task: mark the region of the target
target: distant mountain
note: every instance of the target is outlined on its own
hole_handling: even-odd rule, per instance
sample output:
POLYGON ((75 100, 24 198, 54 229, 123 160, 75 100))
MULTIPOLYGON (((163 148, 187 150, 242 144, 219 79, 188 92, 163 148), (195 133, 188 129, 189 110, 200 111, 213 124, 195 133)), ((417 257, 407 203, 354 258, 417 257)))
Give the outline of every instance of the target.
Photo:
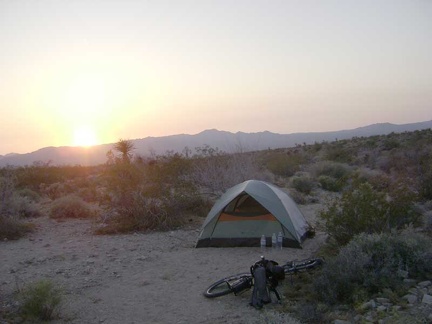
MULTIPOLYGON (((184 134, 160 137, 153 137, 131 140, 136 148, 134 153, 145 157, 154 154, 160 155, 168 151, 177 152, 182 152, 186 147, 194 152, 197 147, 209 146, 227 152, 241 152, 290 147, 303 143, 310 144, 317 142, 330 141, 360 137, 367 137, 375 135, 386 135, 392 133, 399 133, 432 128, 432 120, 430 121, 398 125, 387 123, 375 124, 354 129, 325 132, 318 132, 283 134, 278 134, 266 131, 255 133, 248 133, 240 132, 234 133, 212 129, 193 135, 184 134)), ((36 162, 46 162, 51 161, 51 165, 96 165, 106 162, 106 153, 112 148, 114 144, 104 144, 88 148, 76 147, 48 147, 26 154, 8 154, 0 157, 0 168, 8 165, 15 166, 31 165, 36 162)))

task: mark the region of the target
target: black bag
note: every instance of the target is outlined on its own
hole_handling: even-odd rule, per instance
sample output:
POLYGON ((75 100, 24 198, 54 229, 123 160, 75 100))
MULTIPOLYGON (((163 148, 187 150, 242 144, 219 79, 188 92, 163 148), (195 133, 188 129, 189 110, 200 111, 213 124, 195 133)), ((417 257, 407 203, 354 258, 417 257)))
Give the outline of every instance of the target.
POLYGON ((267 287, 267 281, 266 268, 262 266, 255 268, 253 272, 254 282, 254 286, 251 299, 250 305, 258 309, 262 308, 264 304, 270 303, 271 301, 267 287))

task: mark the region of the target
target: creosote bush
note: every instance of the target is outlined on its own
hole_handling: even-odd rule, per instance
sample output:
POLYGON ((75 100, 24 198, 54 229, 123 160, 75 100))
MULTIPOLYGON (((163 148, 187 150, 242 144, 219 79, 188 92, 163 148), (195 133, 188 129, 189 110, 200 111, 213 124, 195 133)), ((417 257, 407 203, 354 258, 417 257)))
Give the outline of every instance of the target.
POLYGON ((364 233, 357 236, 348 244, 339 251, 338 255, 327 260, 326 265, 314 282, 314 287, 321 301, 331 305, 339 303, 350 304, 360 303, 368 300, 375 294, 387 290, 404 294, 402 271, 408 273, 409 278, 423 280, 429 277, 432 273, 432 254, 431 239, 412 230, 407 230, 400 233, 386 233, 369 235, 364 233))
POLYGON ((90 218, 95 216, 95 212, 88 203, 87 203, 81 198, 75 195, 70 195, 59 198, 52 202, 51 208, 49 213, 50 217, 55 219, 76 218, 90 218))
POLYGON ((21 304, 21 312, 24 317, 29 319, 46 321, 47 320, 51 320, 55 317, 61 303, 62 297, 62 291, 49 280, 41 280, 23 288, 19 293, 19 297, 21 304))
POLYGON ((380 191, 375 190, 369 183, 354 183, 351 189, 344 192, 341 198, 330 202, 326 207, 327 209, 321 211, 319 216, 323 220, 326 231, 336 242, 342 245, 346 244, 356 235, 362 233, 372 233, 389 232, 393 229, 400 229, 409 224, 419 225, 421 222, 421 215, 413 209, 413 198, 408 189, 399 187, 392 192, 392 196, 380 191))

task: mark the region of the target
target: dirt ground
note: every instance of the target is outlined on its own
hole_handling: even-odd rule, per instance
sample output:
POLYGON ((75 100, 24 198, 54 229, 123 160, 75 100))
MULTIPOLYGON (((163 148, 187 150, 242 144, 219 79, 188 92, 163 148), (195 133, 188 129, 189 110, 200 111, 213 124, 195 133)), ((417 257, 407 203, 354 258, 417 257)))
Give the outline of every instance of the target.
MULTIPOLYGON (((41 279, 49 279, 63 288, 64 300, 57 319, 52 323, 122 323, 126 324, 139 323, 252 323, 263 320, 271 310, 276 311, 282 307, 275 303, 265 306, 265 310, 258 311, 248 305, 251 292, 238 296, 231 295, 213 299, 204 298, 202 293, 211 283, 225 276, 241 272, 247 272, 251 264, 260 258, 262 253, 259 247, 243 248, 194 248, 202 224, 191 224, 184 229, 168 232, 106 236, 93 235, 93 223, 87 220, 69 220, 60 222, 44 217, 33 220, 37 231, 20 240, 0 242, 0 296, 10 296, 18 288, 41 279)), ((325 239, 323 233, 317 233, 316 238, 305 240, 302 250, 285 248, 279 251, 266 250, 265 257, 281 262, 314 256, 325 239)), ((318 205, 300 206, 307 220, 314 223, 318 205)), ((8 307, 8 301, 2 300, 0 307, 8 307)), ((289 289, 288 283, 283 283, 280 290, 289 289)))

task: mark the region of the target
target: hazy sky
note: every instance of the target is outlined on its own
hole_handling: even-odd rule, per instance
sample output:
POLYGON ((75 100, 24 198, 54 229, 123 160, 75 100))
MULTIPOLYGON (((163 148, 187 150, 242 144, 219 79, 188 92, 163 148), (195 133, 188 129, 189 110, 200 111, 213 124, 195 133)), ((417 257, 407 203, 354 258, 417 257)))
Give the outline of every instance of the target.
POLYGON ((249 1, 235 0, 158 1, 120 0, 0 0, 0 154, 31 152, 41 147, 114 142, 120 138, 129 139, 185 133, 192 135, 209 128, 231 131, 257 132, 266 130, 281 133, 341 130, 382 122, 401 124, 432 119, 432 0, 347 0, 249 1))

